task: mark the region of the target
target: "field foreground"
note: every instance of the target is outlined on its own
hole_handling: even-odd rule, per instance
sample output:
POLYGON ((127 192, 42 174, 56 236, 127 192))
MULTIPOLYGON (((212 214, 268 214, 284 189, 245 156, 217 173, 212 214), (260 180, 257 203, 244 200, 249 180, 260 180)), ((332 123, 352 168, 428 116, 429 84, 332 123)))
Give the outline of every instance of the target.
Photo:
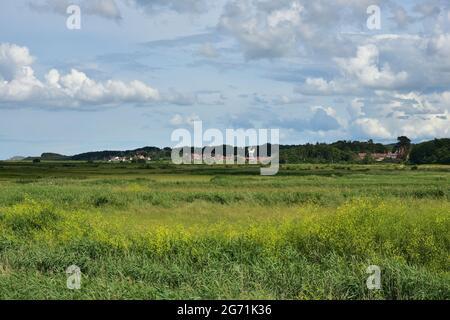
POLYGON ((450 299, 450 168, 434 166, 408 167, 397 165, 354 166, 302 165, 286 165, 277 177, 260 177, 256 168, 149 165, 124 165, 69 163, 5 163, 0 163, 0 299, 450 299), (66 286, 66 268, 77 265, 82 270, 82 285, 80 290, 69 290, 66 286), (382 290, 369 290, 366 285, 368 265, 380 266, 382 273, 382 290))

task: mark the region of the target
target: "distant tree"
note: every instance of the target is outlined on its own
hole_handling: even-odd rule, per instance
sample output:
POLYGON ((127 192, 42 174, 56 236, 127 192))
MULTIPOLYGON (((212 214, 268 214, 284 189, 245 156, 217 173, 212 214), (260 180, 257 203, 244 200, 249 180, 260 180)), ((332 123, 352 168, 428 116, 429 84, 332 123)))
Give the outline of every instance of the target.
POLYGON ((33 159, 33 163, 39 163, 42 161, 39 159, 33 159))
POLYGON ((399 153, 399 157, 403 160, 407 160, 410 152, 411 150, 411 141, 408 137, 404 136, 402 136, 397 138, 398 141, 394 148, 395 151, 399 153))
POLYGON ((362 162, 364 164, 370 164, 374 163, 374 159, 370 153, 367 153, 362 162))
POLYGON ((412 149, 410 156, 409 161, 414 164, 450 164, 450 139, 434 139, 436 140, 421 143, 414 146, 412 149))

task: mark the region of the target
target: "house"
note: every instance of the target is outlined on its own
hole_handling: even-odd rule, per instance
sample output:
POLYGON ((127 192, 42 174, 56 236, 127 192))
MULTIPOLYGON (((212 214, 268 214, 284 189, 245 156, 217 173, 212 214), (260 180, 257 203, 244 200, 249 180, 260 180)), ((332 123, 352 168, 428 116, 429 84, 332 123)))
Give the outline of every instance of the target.
POLYGON ((375 161, 380 162, 384 161, 387 158, 387 154, 385 153, 373 153, 372 156, 375 161))
POLYGON ((133 160, 140 161, 151 161, 152 159, 152 158, 142 154, 140 154, 135 156, 131 159, 133 160))
POLYGON ((396 153, 389 152, 391 153, 388 153, 386 157, 387 159, 391 159, 396 160, 394 159, 399 159, 401 158, 401 154, 398 152, 394 152, 396 153))
POLYGON ((134 161, 150 161, 152 160, 151 157, 148 157, 144 155, 140 154, 140 155, 131 156, 127 157, 120 157, 118 156, 110 158, 111 159, 107 162, 114 163, 132 162, 134 161))

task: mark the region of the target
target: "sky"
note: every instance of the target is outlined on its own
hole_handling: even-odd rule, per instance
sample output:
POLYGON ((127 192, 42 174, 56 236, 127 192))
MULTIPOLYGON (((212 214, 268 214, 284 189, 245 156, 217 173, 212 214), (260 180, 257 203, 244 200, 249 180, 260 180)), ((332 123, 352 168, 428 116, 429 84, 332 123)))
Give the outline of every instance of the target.
POLYGON ((0 160, 15 156, 35 156, 47 151, 70 155, 97 150, 119 150, 150 146, 174 146, 170 136, 177 128, 192 128, 192 122, 202 120, 204 128, 231 129, 267 128, 281 130, 280 144, 294 144, 371 139, 381 142, 394 142, 398 136, 406 135, 416 142, 450 136, 450 2, 446 0, 314 0, 33 0, 5 0, 0 3, 0 160), (80 29, 69 29, 66 23, 75 21, 66 8, 74 4, 80 7, 80 29))

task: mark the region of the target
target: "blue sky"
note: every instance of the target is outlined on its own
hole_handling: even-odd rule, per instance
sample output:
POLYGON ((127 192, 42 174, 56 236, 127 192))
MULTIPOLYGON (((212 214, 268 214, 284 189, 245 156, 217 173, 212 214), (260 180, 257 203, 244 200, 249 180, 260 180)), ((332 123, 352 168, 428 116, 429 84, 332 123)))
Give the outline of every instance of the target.
POLYGON ((127 149, 150 145, 171 146, 170 136, 174 129, 191 126, 193 120, 203 120, 205 128, 280 128, 282 144, 289 144, 346 139, 369 139, 392 142, 400 135, 407 135, 416 141, 450 136, 450 7, 447 1, 436 0, 406 1, 356 0, 316 1, 294 0, 121 0, 20 0, 1 2, 0 8, 0 160, 17 155, 38 155, 44 152, 56 152, 69 155, 92 150, 127 149), (72 3, 81 7, 81 30, 68 30, 66 9, 72 3), (381 29, 371 30, 367 27, 367 7, 377 4, 381 10, 381 29))

